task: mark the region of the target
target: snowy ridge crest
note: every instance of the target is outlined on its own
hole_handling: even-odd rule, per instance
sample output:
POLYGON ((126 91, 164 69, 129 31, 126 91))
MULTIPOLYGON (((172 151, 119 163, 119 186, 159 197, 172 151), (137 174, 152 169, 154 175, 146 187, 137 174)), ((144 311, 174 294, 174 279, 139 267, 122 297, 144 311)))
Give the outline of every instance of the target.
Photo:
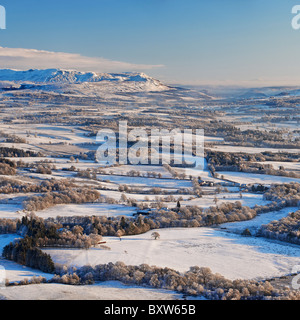
POLYGON ((154 83, 161 84, 159 81, 152 78, 143 73, 106 73, 84 72, 77 71, 73 70, 53 69, 31 69, 26 71, 22 71, 9 69, 0 69, 0 81, 28 82, 41 83, 77 83, 90 82, 113 81, 124 81, 145 82, 149 81, 154 83))
POLYGON ((12 88, 20 90, 42 91, 60 93, 64 93, 80 95, 96 95, 117 92, 158 92, 170 90, 172 88, 163 84, 159 81, 143 73, 128 72, 122 73, 106 73, 84 72, 72 70, 54 69, 32 69, 25 71, 6 69, 0 69, 0 89, 3 88, 7 89, 12 88))

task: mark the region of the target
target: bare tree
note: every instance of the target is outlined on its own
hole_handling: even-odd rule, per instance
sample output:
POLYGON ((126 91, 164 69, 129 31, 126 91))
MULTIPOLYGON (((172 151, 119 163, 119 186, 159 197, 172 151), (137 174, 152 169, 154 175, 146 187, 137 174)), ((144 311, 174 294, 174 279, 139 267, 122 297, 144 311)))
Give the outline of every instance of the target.
POLYGON ((151 235, 152 238, 154 238, 154 240, 160 239, 160 234, 157 232, 153 232, 151 235))

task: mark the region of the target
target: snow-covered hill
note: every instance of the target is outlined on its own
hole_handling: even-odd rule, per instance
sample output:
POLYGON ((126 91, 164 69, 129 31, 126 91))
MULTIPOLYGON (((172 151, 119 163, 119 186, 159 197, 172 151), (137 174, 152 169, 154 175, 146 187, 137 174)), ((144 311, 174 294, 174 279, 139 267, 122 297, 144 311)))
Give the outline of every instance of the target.
POLYGON ((172 88, 161 83, 161 82, 142 73, 106 73, 84 72, 71 70, 53 69, 47 69, 41 70, 37 69, 24 71, 13 70, 9 69, 0 69, 0 88, 8 90, 29 90, 27 89, 35 90, 52 91, 62 93, 68 92, 69 93, 89 95, 105 91, 110 92, 137 92, 164 91, 169 90, 172 88))
POLYGON ((142 73, 124 73, 116 74, 88 72, 83 72, 71 70, 53 69, 33 69, 25 71, 21 71, 8 69, 0 69, 0 81, 28 82, 43 83, 77 83, 90 82, 113 81, 117 81, 121 82, 125 81, 138 82, 150 82, 159 86, 162 84, 158 81, 142 73))

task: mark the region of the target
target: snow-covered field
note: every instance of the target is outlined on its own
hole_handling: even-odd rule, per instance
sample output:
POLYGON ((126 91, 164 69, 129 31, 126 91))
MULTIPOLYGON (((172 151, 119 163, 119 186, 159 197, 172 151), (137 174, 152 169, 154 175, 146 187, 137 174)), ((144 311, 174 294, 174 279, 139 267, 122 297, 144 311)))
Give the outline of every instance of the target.
MULTIPOLYGON (((171 174, 162 166, 141 165, 121 165, 123 166, 118 166, 110 168, 103 168, 102 170, 108 174, 121 175, 125 175, 129 173, 129 172, 133 170, 139 172, 143 176, 153 172, 157 174, 161 174, 162 178, 172 178, 171 174)), ((77 165, 78 164, 74 165, 77 166, 77 165)))
POLYGON ((242 194, 242 198, 240 197, 240 193, 219 193, 221 194, 211 195, 206 195, 201 198, 197 198, 190 200, 181 202, 182 205, 186 205, 193 206, 193 205, 198 206, 203 208, 207 208, 212 206, 216 206, 215 199, 215 198, 219 200, 217 200, 217 205, 228 202, 233 203, 237 201, 242 202, 240 203, 244 206, 253 207, 256 205, 265 205, 269 203, 271 203, 270 202, 263 200, 263 196, 261 194, 243 193, 242 194))
POLYGON ((285 162, 271 161, 267 161, 265 162, 260 162, 260 164, 269 164, 273 166, 275 170, 279 170, 280 167, 284 167, 286 170, 291 171, 300 171, 300 162, 285 162))
MULTIPOLYGON (((100 192, 102 202, 112 198, 119 204, 94 203, 59 205, 34 213, 43 218, 62 216, 123 216, 132 217, 142 206, 172 208, 180 201, 181 206, 215 207, 224 203, 240 201, 243 206, 251 207, 269 204, 261 194, 245 193, 240 194, 240 184, 261 184, 265 186, 295 181, 300 183, 300 179, 278 176, 233 172, 218 172, 217 178, 213 177, 202 154, 194 159, 203 166, 194 168, 175 167, 171 168, 151 165, 125 165, 103 168, 97 172, 97 179, 77 176, 77 170, 99 169, 100 164, 95 162, 94 154, 101 142, 96 139, 97 130, 105 126, 117 133, 118 122, 127 119, 129 130, 140 126, 148 131, 152 129, 195 128, 196 123, 211 135, 205 137, 207 149, 226 152, 252 154, 267 151, 275 153, 286 152, 300 154, 298 124, 293 116, 299 113, 299 103, 287 95, 298 95, 300 91, 290 88, 273 88, 238 90, 224 94, 227 89, 194 89, 170 87, 144 74, 136 73, 114 74, 99 74, 53 69, 20 72, 9 70, 0 70, 1 108, 0 120, 1 124, 0 137, 1 156, 13 161, 23 160, 28 166, 18 163, 15 177, 2 175, 3 192, 0 196, 0 218, 20 218, 25 214, 22 203, 34 194, 17 187, 10 179, 40 185, 43 181, 68 179, 74 183, 74 188, 91 188, 100 192), (53 164, 52 173, 44 174, 36 172, 37 162, 53 164), (40 157, 16 158, 24 153, 6 148, 14 148, 39 152, 40 157), (201 189, 194 185, 191 177, 200 180, 201 189), (136 207, 125 206, 135 199, 136 207), (263 140, 254 138, 256 129, 258 138, 263 134, 263 140), (125 183, 131 190, 123 193, 125 183), (242 129, 236 137, 234 128, 242 129), (229 140, 241 145, 231 146, 229 140), (245 145, 266 146, 262 147, 249 147, 245 145), (269 99, 275 94, 280 94, 274 99, 269 99), (248 135, 247 129, 255 131, 248 135)), ((290 273, 294 265, 300 264, 300 246, 257 237, 243 237, 239 234, 246 228, 255 233, 261 225, 280 219, 298 208, 287 208, 279 211, 262 214, 250 221, 225 224, 215 228, 173 229, 159 229, 160 239, 155 241, 150 237, 153 230, 141 235, 121 237, 121 241, 115 237, 105 237, 106 246, 92 248, 88 250, 47 248, 54 261, 72 266, 94 265, 120 261, 130 265, 148 264, 171 268, 183 272, 195 265, 208 267, 230 279, 268 278, 290 273)), ((181 299, 184 297, 173 292, 135 287, 127 287, 115 281, 87 286, 76 287, 56 284, 45 284, 6 288, 0 294, 9 299, 181 299)), ((41 275, 49 279, 50 275, 18 265, 13 262, 0 259, 0 265, 5 266, 7 278, 12 282, 41 275)), ((299 162, 275 162, 264 162, 273 165, 275 170, 282 166, 289 172, 300 172, 299 162)), ((6 244, 18 235, 0 235, 0 252, 6 244)), ((185 147, 191 144, 193 134, 183 141, 185 147)), ((149 137, 139 137, 148 144, 149 137)), ((42 189, 37 195, 43 194, 48 190, 42 189)), ((2 173, 9 174, 8 170, 2 169, 2 173)))
MULTIPOLYGON (((192 297, 185 297, 181 294, 176 293, 171 291, 133 286, 127 286, 115 281, 106 281, 108 282, 97 283, 93 285, 83 286, 76 286, 60 284, 39 284, 24 286, 9 287, 2 290, 0 289, 0 299, 15 300, 184 300, 188 300, 192 297)), ((199 297, 198 299, 202 300, 203 298, 199 297)))
POLYGON ((121 205, 112 205, 104 203, 88 203, 86 204, 75 204, 57 205, 51 208, 36 212, 36 215, 45 218, 61 216, 105 216, 109 217, 116 216, 132 216, 136 212, 136 208, 132 207, 129 207, 121 205))
POLYGON ((239 152, 254 154, 254 153, 269 152, 277 153, 280 152, 295 153, 299 153, 300 149, 288 149, 283 148, 281 149, 269 148, 265 148, 247 147, 241 146, 221 145, 217 145, 219 146, 210 147, 211 150, 216 151, 234 153, 241 153, 239 152))
MULTIPOLYGON (((65 168, 69 168, 73 166, 77 169, 83 170, 90 169, 99 168, 99 164, 96 163, 91 161, 83 160, 78 161, 80 162, 71 161, 67 158, 63 158, 45 157, 19 157, 18 160, 22 161, 26 163, 38 163, 42 161, 49 161, 51 166, 52 165, 56 167, 56 169, 60 170, 65 168)), ((8 157, 6 158, 12 161, 17 160, 13 158, 8 157)))
MULTIPOLYGON (((191 299, 189 297, 185 297, 181 294, 172 291, 134 286, 128 286, 116 281, 108 281, 86 286, 75 286, 59 284, 38 284, 23 286, 4 287, 0 286, 0 300, 4 299, 13 300, 99 300, 173 300, 191 299)), ((49 280, 53 277, 53 274, 44 273, 18 264, 17 263, 0 258, 0 267, 5 267, 5 277, 11 282, 18 282, 25 279, 31 280, 31 278, 41 276, 49 280)), ((9 235, 0 235, 0 252, 2 252, 3 248, 19 236, 14 233, 9 235)))
POLYGON ((130 186, 138 186, 136 187, 142 186, 149 187, 172 188, 191 188, 192 186, 192 182, 190 181, 185 180, 167 179, 157 179, 153 178, 135 177, 121 176, 113 175, 97 175, 97 179, 114 182, 120 184, 127 184, 130 186))
POLYGON ((240 278, 245 279, 262 278, 283 275, 291 272, 293 266, 300 263, 300 251, 299 247, 260 238, 250 238, 228 233, 210 228, 196 228, 194 229, 163 229, 157 230, 160 234, 160 240, 151 239, 151 231, 142 235, 123 237, 121 241, 115 238, 106 237, 107 245, 112 250, 104 250, 95 248, 88 251, 84 250, 66 250, 48 249, 44 251, 51 255, 54 261, 60 263, 72 266, 94 265, 120 261, 130 265, 139 265, 143 263, 172 268, 179 271, 186 271, 192 266, 210 267, 213 272, 221 274, 230 279, 240 278))
POLYGON ((0 204, 0 218, 11 219, 19 218, 23 215, 20 213, 23 208, 21 204, 0 204))
POLYGON ((48 144, 49 142, 54 143, 72 143, 76 144, 90 142, 95 142, 92 138, 84 136, 83 134, 84 132, 73 127, 69 127, 50 125, 32 125, 29 127, 26 125, 19 124, 18 127, 4 124, 0 128, 9 134, 16 134, 20 137, 25 139, 29 144, 48 144))
POLYGON ((261 174, 256 174, 240 172, 219 171, 217 172, 220 177, 224 176, 225 179, 242 184, 264 184, 262 185, 280 184, 293 182, 297 182, 300 183, 300 179, 287 177, 269 175, 261 174))
MULTIPOLYGON (((135 199, 135 200, 144 202, 155 201, 157 197, 158 198, 164 198, 165 196, 166 195, 155 194, 139 193, 129 193, 117 191, 105 190, 101 190, 101 195, 106 196, 112 198, 116 200, 120 200, 122 195, 124 195, 129 199, 135 199), (147 200, 144 199, 146 198, 147 200)), ((190 195, 181 195, 174 193, 173 195, 176 199, 180 197, 181 197, 186 200, 190 198, 192 196, 190 195)))
POLYGON ((145 204, 149 204, 158 198, 162 200, 167 208, 173 208, 177 206, 177 202, 181 197, 180 204, 183 206, 197 206, 202 208, 206 208, 230 202, 231 203, 238 201, 244 206, 253 207, 256 205, 265 205, 271 202, 264 200, 262 194, 242 193, 242 198, 240 197, 240 193, 235 192, 227 193, 221 193, 215 194, 212 189, 210 194, 207 194, 200 198, 196 197, 192 195, 185 195, 175 194, 171 195, 176 199, 172 202, 164 201, 164 198, 169 196, 160 195, 148 194, 125 193, 125 192, 101 190, 101 194, 108 197, 112 198, 116 200, 120 200, 122 195, 124 195, 129 199, 133 199, 137 201, 142 202, 145 204), (215 201, 217 198, 217 204, 215 201))

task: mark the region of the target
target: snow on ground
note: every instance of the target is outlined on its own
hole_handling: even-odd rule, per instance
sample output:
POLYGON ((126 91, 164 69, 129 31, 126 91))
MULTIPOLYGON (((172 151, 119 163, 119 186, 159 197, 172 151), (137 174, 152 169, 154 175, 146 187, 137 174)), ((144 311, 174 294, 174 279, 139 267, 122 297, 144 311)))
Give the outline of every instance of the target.
POLYGON ((0 218, 11 219, 19 218, 22 216, 20 212, 24 209, 23 208, 21 204, 0 204, 0 218))
POLYGON ((293 266, 300 263, 300 247, 260 238, 251 238, 225 232, 210 228, 203 228, 185 229, 177 228, 175 229, 161 229, 157 230, 160 234, 160 240, 151 240, 151 231, 141 235, 123 237, 121 241, 117 238, 106 237, 107 245, 111 250, 96 248, 89 250, 67 250, 49 249, 43 250, 51 255, 54 261, 60 263, 72 266, 94 265, 120 261, 130 265, 139 265, 144 263, 161 267, 168 267, 183 272, 196 265, 211 268, 212 272, 217 272, 228 278, 233 279, 241 278, 245 279, 262 278, 284 275, 291 272, 293 266))
MULTIPOLYGON (((60 284, 39 284, 24 286, 8 287, 4 289, 0 290, 0 301, 2 296, 4 299, 13 300, 184 300, 188 300, 192 297, 185 297, 181 294, 172 291, 166 290, 124 285, 116 281, 106 281, 108 282, 95 283, 94 285, 76 286, 60 284)), ((199 297, 199 300, 204 299, 199 297)))
POLYGON ((138 177, 134 177, 111 175, 101 175, 97 174, 97 179, 114 182, 120 184, 127 184, 130 186, 145 186, 149 187, 172 188, 191 188, 192 186, 192 181, 173 179, 160 179, 150 178, 138 177))
MULTIPOLYGON (((128 286, 116 281, 107 281, 88 286, 75 286, 59 284, 39 284, 23 286, 3 287, 0 286, 0 299, 17 300, 149 300, 178 300, 189 299, 192 297, 187 297, 172 291, 150 288, 146 288, 135 286, 128 286)), ((25 279, 29 280, 33 277, 41 276, 49 280, 53 277, 53 274, 49 274, 23 266, 11 261, 0 258, 0 267, 5 267, 5 278, 12 282, 18 282, 25 279)), ((15 234, 0 235, 0 253, 4 249, 2 248, 20 236, 15 234)))
POLYGON ((35 276, 36 277, 41 276, 49 280, 53 277, 53 274, 44 273, 44 272, 24 266, 18 264, 12 261, 7 260, 0 258, 0 266, 2 266, 5 268, 6 278, 7 279, 11 282, 18 282, 25 279, 31 280, 30 279, 35 276))
POLYGON ((231 232, 239 232, 237 233, 243 232, 247 227, 253 235, 254 234, 255 234, 262 225, 270 223, 272 221, 277 220, 277 221, 284 217, 288 216, 288 215, 291 211, 292 213, 300 209, 297 207, 292 207, 290 208, 285 208, 281 210, 277 211, 264 213, 259 215, 253 219, 252 220, 244 221, 229 223, 221 224, 220 227, 225 229, 231 232))
POLYGON ((16 234, 1 234, 0 237, 0 251, 2 256, 2 251, 5 246, 11 242, 16 238, 18 238, 20 237, 16 234))
MULTIPOLYGON (((49 164, 54 166, 59 170, 63 169, 64 168, 69 168, 73 166, 77 169, 83 170, 92 169, 96 169, 100 167, 99 164, 96 163, 92 161, 84 160, 79 160, 79 162, 74 161, 72 162, 67 158, 42 157, 18 157, 17 160, 23 161, 25 163, 38 163, 42 161, 50 161, 50 163, 49 164)), ((7 157, 5 158, 8 159, 12 161, 16 161, 16 159, 17 158, 7 157)))
POLYGON ((283 149, 270 148, 266 148, 248 147, 240 146, 222 145, 218 145, 213 147, 209 147, 208 149, 215 151, 225 152, 234 153, 242 153, 240 152, 253 154, 255 153, 268 152, 278 153, 279 152, 298 153, 300 153, 300 149, 289 149, 281 148, 283 149))
POLYGON ((219 176, 219 177, 224 176, 224 179, 228 180, 242 184, 264 184, 262 185, 280 184, 293 182, 297 182, 300 183, 300 179, 286 177, 270 175, 260 174, 256 174, 240 172, 233 172, 219 171, 217 172, 219 176))
MULTIPOLYGON (((122 166, 118 166, 109 168, 103 168, 102 170, 109 174, 111 173, 115 175, 125 175, 129 172, 133 170, 137 171, 141 173, 141 175, 147 175, 148 172, 154 172, 158 175, 160 173, 163 178, 172 178, 171 174, 162 166, 141 165, 120 165, 122 166)), ((75 166, 77 165, 76 163, 75 166)), ((99 163, 98 166, 99 168, 99 163)))
POLYGON ((167 195, 143 194, 135 194, 116 191, 105 190, 101 190, 101 195, 103 195, 114 199, 118 201, 120 200, 122 195, 124 195, 129 199, 135 199, 136 201, 140 201, 146 204, 149 204, 157 199, 161 199, 167 207, 172 208, 177 206, 177 202, 181 197, 180 204, 183 206, 196 206, 204 208, 207 208, 212 206, 216 206, 215 199, 218 198, 217 205, 230 202, 233 203, 237 201, 241 202, 243 206, 253 207, 256 205, 265 205, 271 202, 263 200, 263 195, 259 194, 246 193, 242 193, 242 198, 240 198, 240 193, 235 192, 229 193, 224 193, 214 194, 213 189, 211 194, 206 194, 201 197, 203 198, 198 198, 192 195, 187 195, 173 194, 174 198, 176 199, 175 202, 164 201, 164 198, 169 196, 167 195))
POLYGON ((11 81, 16 85, 24 82, 31 85, 34 84, 39 84, 44 91, 63 91, 72 92, 71 88, 74 88, 74 92, 81 91, 77 88, 86 88, 81 94, 87 95, 88 88, 94 88, 96 95, 97 91, 95 88, 106 93, 107 87, 117 92, 126 90, 126 92, 164 91, 172 89, 159 81, 150 77, 143 73, 116 73, 112 74, 104 73, 82 72, 58 69, 52 69, 20 71, 7 69, 5 70, 0 70, 0 81, 11 81))
POLYGON ((253 207, 256 205, 265 205, 271 202, 263 200, 263 195, 259 194, 246 193, 242 193, 242 198, 240 198, 240 193, 219 193, 221 194, 209 195, 205 195, 204 194, 202 198, 196 198, 191 200, 185 201, 180 201, 181 205, 186 205, 191 206, 195 205, 203 208, 207 208, 212 206, 216 206, 215 199, 216 198, 218 199, 217 204, 218 206, 222 203, 226 203, 230 202, 233 203, 237 201, 241 202, 243 206, 253 207))
POLYGON ((270 161, 267 161, 263 162, 256 162, 259 164, 264 164, 268 165, 268 164, 273 166, 275 170, 279 170, 279 169, 281 166, 285 168, 286 170, 291 171, 300 171, 300 162, 288 162, 270 161))
POLYGON ((105 216, 109 217, 116 216, 131 216, 135 213, 137 209, 133 207, 130 207, 121 205, 101 203, 87 203, 83 204, 75 204, 57 205, 48 209, 43 210, 35 212, 36 215, 40 217, 45 218, 61 216, 105 216))
MULTIPOLYGON (((167 197, 170 195, 154 194, 145 194, 129 193, 117 191, 106 190, 102 190, 100 191, 101 195, 106 196, 110 198, 112 198, 116 200, 120 200, 122 195, 124 195, 129 199, 134 199, 138 201, 146 202, 151 201, 155 201, 157 197, 158 198, 162 198, 167 197), (146 201, 145 198, 149 198, 146 201)), ((177 199, 180 197, 187 200, 192 196, 190 195, 185 195, 175 194, 174 192, 173 196, 177 199)))
MULTIPOLYGON (((197 206, 206 209, 204 208, 214 207, 223 203, 234 203, 238 200, 244 206, 253 207, 256 205, 265 205, 271 202, 263 200, 263 196, 258 194, 244 193, 241 199, 239 193, 221 193, 219 194, 212 194, 204 195, 200 198, 194 197, 190 195, 184 195, 181 197, 184 199, 180 201, 181 206, 197 206), (216 205, 215 198, 219 199, 218 200, 216 205)), ((163 201, 164 196, 158 196, 158 198, 162 198, 162 202, 164 202, 164 206, 170 208, 176 208, 178 199, 181 195, 174 195, 176 200, 175 202, 171 202, 163 201)), ((150 204, 157 196, 152 195, 152 196, 149 195, 148 197, 150 201, 142 201, 145 203, 150 204)), ((128 194, 128 198, 132 198, 134 199, 141 200, 134 195, 128 194)), ((143 195, 143 198, 148 195, 143 195)))
MULTIPOLYGON (((189 299, 189 297, 185 297, 181 294, 176 293, 172 291, 149 288, 145 288, 136 286, 127 286, 115 281, 110 281, 106 282, 98 283, 90 286, 74 286, 59 284, 44 284, 8 287, 4 288, 0 286, 0 299, 17 300, 118 300, 178 300, 189 299)), ((49 274, 23 266, 11 261, 0 258, 0 267, 5 267, 5 277, 11 282, 18 282, 25 279, 29 280, 33 277, 43 276, 49 281, 54 275, 49 274)), ((12 235, 0 235, 0 250, 2 253, 3 247, 19 236, 14 234, 12 235)))
MULTIPOLYGON (((235 126, 243 131, 250 130, 270 131, 274 130, 275 126, 274 127, 274 123, 268 123, 264 122, 262 123, 255 123, 239 124, 235 124, 235 126)), ((299 125, 297 122, 290 121, 287 121, 279 123, 277 121, 276 125, 276 129, 282 129, 291 130, 289 131, 297 130, 299 125)), ((269 110, 273 110, 275 109, 269 106, 265 106, 263 107, 269 110)), ((288 109, 284 108, 280 110, 286 110, 288 109)))

